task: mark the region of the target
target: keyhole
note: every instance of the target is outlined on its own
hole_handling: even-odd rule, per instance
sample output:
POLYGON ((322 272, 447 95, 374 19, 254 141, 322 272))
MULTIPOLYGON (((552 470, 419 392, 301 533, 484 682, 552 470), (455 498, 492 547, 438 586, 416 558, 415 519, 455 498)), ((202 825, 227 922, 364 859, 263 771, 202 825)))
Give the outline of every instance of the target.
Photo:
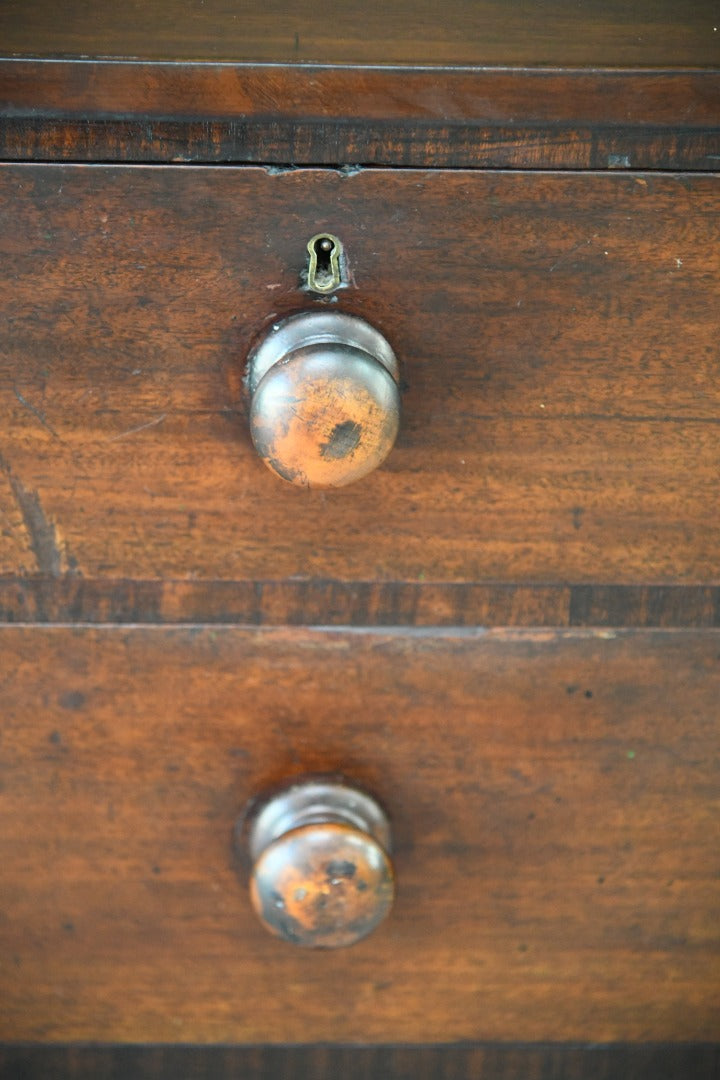
POLYGON ((335 246, 334 242, 331 238, 326 236, 315 241, 315 248, 317 263, 317 272, 323 274, 331 273, 331 255, 335 246))
POLYGON ((342 245, 338 238, 330 234, 318 234, 309 241, 307 247, 309 254, 308 276, 307 280, 309 289, 319 293, 328 293, 339 287, 341 283, 341 263, 342 245))

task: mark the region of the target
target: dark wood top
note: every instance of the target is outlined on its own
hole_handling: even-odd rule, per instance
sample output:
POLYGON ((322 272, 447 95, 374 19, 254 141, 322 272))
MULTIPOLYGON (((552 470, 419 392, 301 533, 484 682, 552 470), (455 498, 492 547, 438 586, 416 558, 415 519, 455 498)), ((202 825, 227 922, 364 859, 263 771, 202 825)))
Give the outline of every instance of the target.
POLYGON ((720 159, 720 27, 720 16, 710 0, 687 5, 686 0, 534 3, 515 0, 450 0, 441 7, 427 0, 350 1, 328 10, 308 0, 248 0, 243 5, 217 0, 119 4, 73 1, 59 13, 47 0, 7 0, 0 19, 0 156, 6 159, 209 162, 554 168, 640 168, 716 170, 720 159))
POLYGON ((226 61, 235 63, 417 65, 643 67, 691 67, 720 65, 720 16, 714 0, 634 0, 554 0, 550 3, 507 0, 397 0, 349 0, 330 6, 311 0, 245 0, 239 3, 228 0, 154 0, 130 0, 122 5, 112 0, 70 0, 61 7, 46 0, 5 0, 1 50, 6 56, 226 61))

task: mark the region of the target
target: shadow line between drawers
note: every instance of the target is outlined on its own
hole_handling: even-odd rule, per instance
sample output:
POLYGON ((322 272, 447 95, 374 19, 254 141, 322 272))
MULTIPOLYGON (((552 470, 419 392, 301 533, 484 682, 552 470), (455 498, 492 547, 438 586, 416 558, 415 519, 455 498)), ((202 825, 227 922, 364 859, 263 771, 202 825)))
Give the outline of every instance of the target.
POLYGON ((626 1080, 715 1080, 720 1062, 720 1048, 707 1044, 636 1044, 591 1045, 521 1044, 461 1044, 414 1046, 280 1046, 264 1047, 135 1045, 55 1046, 20 1045, 0 1047, 0 1077, 53 1078, 108 1080, 191 1077, 200 1080, 224 1080, 241 1076, 248 1080, 290 1080, 310 1076, 318 1080, 338 1076, 348 1080, 438 1080, 463 1076, 477 1080, 541 1080, 550 1076, 576 1080, 607 1080, 611 1077, 622 1077, 626 1080))
POLYGON ((51 623, 64 622, 173 625, 189 623, 256 625, 440 627, 444 626, 704 628, 720 627, 720 585, 594 585, 530 584, 309 580, 164 580, 86 579, 76 575, 0 576, 0 623, 51 623))

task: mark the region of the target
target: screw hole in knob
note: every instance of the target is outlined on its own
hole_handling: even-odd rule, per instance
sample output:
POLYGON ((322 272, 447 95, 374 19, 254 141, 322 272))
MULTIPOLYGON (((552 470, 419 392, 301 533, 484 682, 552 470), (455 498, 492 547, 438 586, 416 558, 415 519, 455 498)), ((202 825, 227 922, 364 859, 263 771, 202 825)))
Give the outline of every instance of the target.
POLYGON ((394 874, 390 856, 390 828, 385 812, 371 796, 343 780, 307 778, 298 780, 251 807, 238 829, 238 841, 251 862, 250 893, 252 905, 263 926, 272 934, 293 945, 314 948, 336 948, 354 944, 369 935, 389 913, 394 897, 394 874))
POLYGON ((250 431, 258 455, 277 476, 296 485, 315 487, 342 487, 365 476, 383 462, 394 445, 399 426, 400 402, 398 362, 390 345, 380 333, 363 320, 343 313, 308 311, 275 323, 253 350, 248 359, 246 383, 250 398, 250 431))

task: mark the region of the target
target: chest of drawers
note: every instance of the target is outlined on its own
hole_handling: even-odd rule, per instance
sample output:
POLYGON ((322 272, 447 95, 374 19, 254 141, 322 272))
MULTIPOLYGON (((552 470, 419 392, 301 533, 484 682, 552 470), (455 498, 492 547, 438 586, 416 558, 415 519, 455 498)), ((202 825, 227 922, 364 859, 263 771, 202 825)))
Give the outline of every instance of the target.
POLYGON ((711 6, 451 3, 442 14, 424 5, 179 4, 71 6, 62 19, 41 2, 9 5, 0 71, 0 619, 0 1041, 7 1076, 499 1076, 714 1076, 720 1000, 717 727, 720 710, 720 576, 718 572, 720 32, 711 6), (235 827, 249 801, 287 780, 339 773, 379 798, 391 821, 397 892, 392 914, 370 937, 349 949, 306 951, 267 936, 252 913, 235 827), (402 419, 394 450, 371 475, 340 489, 308 489, 279 481, 259 459, 248 432, 247 358, 263 334, 306 311, 353 315, 382 333, 398 356, 402 419), (308 241, 326 233, 343 244, 338 289, 308 288, 308 241))

